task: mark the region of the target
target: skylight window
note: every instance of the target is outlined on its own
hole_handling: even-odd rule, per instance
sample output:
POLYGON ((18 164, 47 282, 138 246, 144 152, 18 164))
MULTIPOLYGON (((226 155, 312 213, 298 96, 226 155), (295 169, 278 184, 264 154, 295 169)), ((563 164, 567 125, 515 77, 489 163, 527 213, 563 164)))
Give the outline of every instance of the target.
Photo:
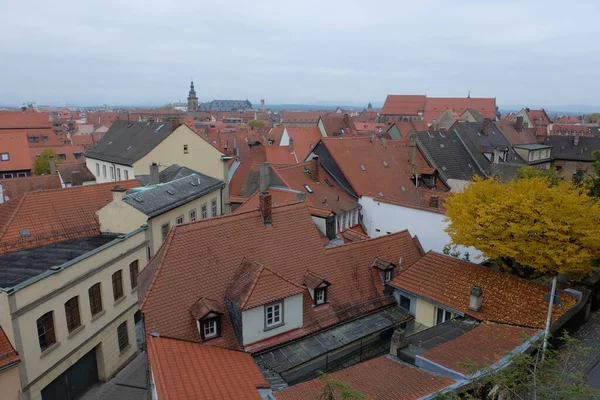
POLYGON ((442 170, 445 171, 447 171, 447 168, 444 166, 442 166, 442 170))
POLYGON ((389 167, 389 164, 385 161, 383 161, 383 165, 386 167, 389 167))
POLYGON ((440 144, 440 148, 443 148, 441 149, 445 148, 445 145, 444 144, 440 144))
POLYGON ((157 132, 163 128, 164 126, 164 124, 161 124, 158 128, 157 127, 155 131, 157 131, 157 132))
POLYGON ((360 167, 363 172, 366 172, 367 170, 365 166, 361 164, 360 167))
POLYGON ((174 193, 170 190, 165 191, 170 195, 174 195, 174 193))
POLYGON ((311 172, 309 168, 305 166, 304 169, 304 173, 308 174, 312 173, 311 172))
POLYGON ((401 186, 401 190, 404 192, 406 192, 406 188, 403 186, 401 186))
POLYGON ((19 230, 20 235, 24 237, 29 236, 30 236, 30 231, 27 229, 23 229, 19 230))
POLYGON ((307 192, 312 194, 313 192, 313 191, 309 186, 305 184, 306 185, 303 185, 307 192))
POLYGON ((330 179, 326 178, 324 180, 329 187, 333 187, 333 184, 328 180, 330 179))
POLYGON ((384 197, 384 196, 383 192, 378 192, 379 197, 384 197))

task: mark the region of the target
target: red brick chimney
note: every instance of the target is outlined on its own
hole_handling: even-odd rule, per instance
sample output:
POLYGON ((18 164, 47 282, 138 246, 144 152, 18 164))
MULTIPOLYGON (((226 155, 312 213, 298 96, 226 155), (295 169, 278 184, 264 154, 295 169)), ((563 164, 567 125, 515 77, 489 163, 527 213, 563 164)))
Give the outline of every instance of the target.
POLYGON ((293 138, 290 137, 289 140, 289 151, 290 153, 294 153, 294 142, 293 138))
POLYGON ((319 176, 319 160, 318 156, 316 156, 311 160, 310 165, 310 174, 311 178, 314 182, 318 182, 320 181, 319 176))
POLYGON ((489 128, 490 123, 490 119, 488 118, 484 118, 482 126, 482 132, 484 135, 488 135, 490 127, 489 128))
POLYGON ((259 198, 259 206, 261 214, 263 219, 263 223, 266 225, 270 225, 272 222, 272 199, 271 195, 268 191, 261 191, 259 198))

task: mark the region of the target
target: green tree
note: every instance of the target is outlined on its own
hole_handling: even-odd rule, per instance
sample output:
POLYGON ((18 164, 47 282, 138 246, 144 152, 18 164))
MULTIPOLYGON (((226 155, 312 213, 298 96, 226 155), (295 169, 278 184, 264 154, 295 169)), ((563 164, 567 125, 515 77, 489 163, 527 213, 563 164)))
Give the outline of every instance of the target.
POLYGON ((519 169, 518 174, 519 179, 541 178, 547 181, 549 186, 556 186, 563 180, 558 177, 556 170, 552 168, 546 169, 542 169, 536 168, 532 166, 525 166, 519 169))
POLYGON ((342 381, 330 379, 328 375, 321 373, 319 378, 323 383, 323 387, 317 398, 319 400, 338 400, 342 399, 349 400, 367 400, 370 398, 353 389, 350 384, 342 381))
POLYGON ((42 151, 40 155, 36 160, 33 167, 33 171, 35 175, 50 174, 50 157, 54 157, 56 165, 64 163, 59 157, 57 153, 51 148, 47 148, 42 151))
POLYGON ((250 120, 248 124, 252 129, 264 126, 264 123, 262 121, 256 120, 250 120))
POLYGON ((585 122, 590 123, 596 123, 600 118, 600 113, 596 112, 597 113, 592 113, 585 115, 585 122))

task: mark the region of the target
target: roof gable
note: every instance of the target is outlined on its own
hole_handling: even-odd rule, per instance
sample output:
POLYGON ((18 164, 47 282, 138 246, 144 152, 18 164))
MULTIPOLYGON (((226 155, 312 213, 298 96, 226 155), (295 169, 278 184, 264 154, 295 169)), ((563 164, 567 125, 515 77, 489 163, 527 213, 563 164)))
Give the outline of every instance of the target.
POLYGON ((496 102, 495 98, 474 98, 470 97, 460 98, 441 98, 427 97, 425 104, 425 111, 423 117, 424 120, 430 123, 439 118, 442 113, 448 109, 452 110, 459 115, 461 115, 468 109, 472 109, 476 110, 485 118, 496 119, 496 102))
POLYGON ((388 95, 380 113, 382 115, 390 115, 413 116, 419 115, 419 112, 423 112, 426 100, 426 95, 388 95))

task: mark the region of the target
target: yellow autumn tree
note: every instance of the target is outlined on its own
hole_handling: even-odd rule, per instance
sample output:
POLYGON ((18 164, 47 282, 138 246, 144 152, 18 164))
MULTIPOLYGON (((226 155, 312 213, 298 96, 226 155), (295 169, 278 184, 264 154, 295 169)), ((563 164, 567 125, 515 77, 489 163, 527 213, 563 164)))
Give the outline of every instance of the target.
POLYGON ((520 269, 528 269, 550 275, 564 274, 572 279, 580 279, 591 274, 595 268, 592 262, 600 257, 600 206, 591 198, 575 188, 570 182, 561 182, 549 187, 547 179, 539 176, 502 183, 494 179, 477 179, 462 192, 445 201, 448 226, 446 230, 454 245, 472 246, 481 251, 485 257, 502 261, 506 265, 520 269))

